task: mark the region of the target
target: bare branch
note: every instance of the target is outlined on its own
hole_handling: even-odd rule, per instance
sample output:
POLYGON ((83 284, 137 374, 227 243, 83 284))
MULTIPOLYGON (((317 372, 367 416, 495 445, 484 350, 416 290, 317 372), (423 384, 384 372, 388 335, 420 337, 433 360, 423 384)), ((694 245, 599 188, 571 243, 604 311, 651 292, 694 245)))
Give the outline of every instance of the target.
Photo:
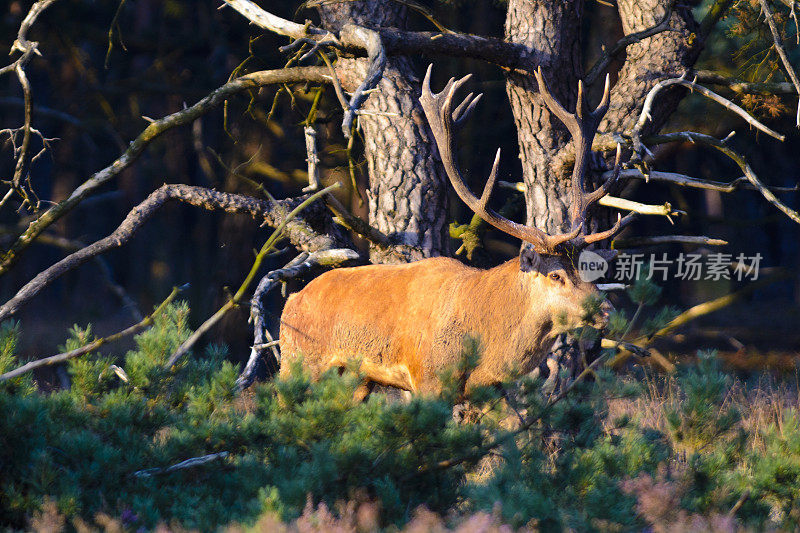
MULTIPOLYGON (((116 282, 110 265, 102 256, 95 256, 93 260, 100 271, 102 277, 107 289, 119 299, 124 309, 128 310, 135 320, 140 321, 144 318, 137 304, 120 284, 116 282)), ((87 245, 80 241, 46 233, 40 235, 36 242, 43 245, 53 246, 69 252, 74 252, 83 248, 87 245)), ((10 228, 0 227, 0 234, 12 234, 16 235, 17 232, 10 228)))
POLYGON ((155 475, 169 473, 179 470, 197 466, 217 460, 225 459, 230 453, 226 451, 222 452, 214 453, 188 459, 171 466, 164 468, 155 467, 134 472, 132 475, 140 478, 151 477, 155 475))
POLYGON ((176 297, 183 287, 179 288, 175 287, 168 297, 148 316, 138 323, 113 335, 97 339, 80 348, 52 356, 30 362, 18 368, 1 375, 0 376, 0 382, 15 378, 26 373, 45 366, 50 366, 68 361, 69 360, 92 352, 104 345, 118 340, 125 337, 136 334, 150 326, 154 320, 164 309, 176 297))
POLYGON ((304 136, 305 140, 308 169, 309 186, 303 188, 303 192, 313 192, 319 190, 320 186, 319 163, 320 162, 317 149, 316 140, 317 132, 313 125, 309 124, 304 127, 304 136))
POLYGON ((31 223, 27 229, 0 259, 0 275, 6 273, 19 257, 21 253, 49 226, 69 212, 85 198, 131 165, 151 142, 169 130, 190 123, 219 105, 231 96, 250 89, 272 84, 310 81, 320 83, 328 83, 332 80, 324 67, 296 67, 284 69, 254 72, 233 80, 217 89, 194 105, 153 122, 132 142, 122 155, 107 167, 97 172, 71 193, 68 197, 49 209, 31 223))
MULTIPOLYGON (((372 30, 378 32, 387 55, 438 54, 457 57, 465 57, 483 60, 525 74, 532 74, 535 65, 531 65, 529 59, 532 50, 521 44, 507 42, 501 39, 451 32, 417 32, 400 30, 395 28, 383 28, 372 30)), ((356 32, 343 32, 337 37, 324 30, 308 25, 302 25, 280 18, 265 11, 249 0, 223 0, 250 21, 265 30, 296 39, 304 38, 315 41, 331 41, 337 43, 337 48, 343 48, 351 53, 363 55, 367 52, 366 44, 356 32)))
POLYGON ((796 90, 790 82, 747 82, 733 78, 729 78, 712 71, 701 70, 692 73, 695 81, 701 83, 725 86, 737 94, 761 94, 765 95, 780 94, 796 94, 796 90))
MULTIPOLYGON (((33 191, 22 182, 28 162, 28 154, 32 129, 33 109, 34 109, 30 84, 24 69, 34 54, 41 55, 38 49, 38 43, 27 40, 27 33, 40 14, 58 0, 39 0, 32 5, 28 13, 21 23, 16 39, 11 47, 10 54, 21 52, 21 56, 9 65, 0 69, 0 75, 14 71, 22 88, 23 94, 24 123, 22 127, 23 137, 21 144, 14 154, 16 161, 11 186, 23 199, 23 203, 35 209, 38 207, 38 202, 33 199, 33 191)), ((7 201, 7 196, 3 202, 7 201)))
POLYGON ((644 39, 665 31, 671 29, 669 24, 673 11, 671 4, 667 9, 663 19, 653 26, 644 30, 626 35, 618 41, 610 50, 603 48, 601 57, 589 71, 585 77, 585 81, 587 85, 592 85, 611 63, 613 59, 620 55, 630 45, 639 42, 644 39))
POLYGON ((796 223, 800 224, 800 214, 782 203, 768 187, 763 184, 747 162, 745 157, 728 146, 724 140, 720 140, 712 136, 693 132, 677 132, 668 134, 654 135, 649 137, 648 142, 655 144, 669 142, 680 142, 687 141, 700 143, 714 148, 726 155, 738 165, 747 179, 762 195, 766 199, 784 213, 796 223))
MULTIPOLYGON (((313 194, 304 200, 289 213, 284 218, 264 244, 255 259, 252 266, 245 279, 233 297, 199 327, 188 339, 184 341, 170 357, 164 367, 169 369, 192 348, 195 343, 229 311, 238 305, 254 279, 266 255, 273 250, 274 246, 282 236, 289 223, 294 220, 301 211, 309 206, 315 201, 340 186, 338 182, 313 194)), ((357 259, 358 254, 352 251, 357 259)))
POLYGON ((353 94, 347 107, 342 125, 342 130, 345 137, 349 139, 355 114, 368 97, 368 92, 377 86, 383 76, 387 61, 385 49, 381 40, 380 34, 376 31, 352 25, 346 25, 342 31, 342 36, 350 36, 363 42, 368 54, 370 63, 363 81, 353 94))
POLYGON ((661 205, 644 204, 639 202, 632 201, 627 199, 609 196, 605 196, 599 200, 598 204, 606 207, 624 210, 634 212, 643 215, 651 215, 671 217, 671 216, 686 215, 686 212, 675 209, 668 202, 661 205))
POLYGON ((329 39, 335 40, 335 37, 331 35, 327 32, 310 25, 304 25, 292 22, 272 14, 262 9, 254 3, 248 0, 223 0, 225 4, 231 7, 242 15, 252 23, 264 29, 278 34, 297 39, 311 35, 322 35, 329 39))
MULTIPOLYGON (((670 216, 687 214, 685 212, 673 209, 669 203, 661 205, 655 205, 645 204, 617 197, 605 196, 598 201, 599 204, 607 207, 631 211, 639 214, 646 215, 670 216)), ((504 188, 514 190, 520 192, 525 192, 526 188, 523 182, 510 183, 512 182, 499 181, 499 185, 504 188)), ((613 174, 613 170, 603 174, 603 179, 607 179, 613 174)))
POLYGON ((663 80, 651 89, 646 98, 639 118, 634 128, 633 135, 635 139, 641 132, 646 124, 651 118, 652 107, 656 96, 662 89, 674 85, 680 85, 700 93, 738 115, 742 118, 749 124, 759 130, 781 141, 785 140, 785 136, 771 129, 751 116, 749 113, 729 100, 700 85, 683 78, 672 78, 674 79, 663 80))
MULTIPOLYGON (((772 13, 766 0, 760 0, 761 8, 771 32, 776 50, 786 71, 794 86, 798 97, 800 97, 800 80, 786 53, 781 42, 781 38, 774 20, 772 13)), ((796 120, 796 126, 800 129, 800 98, 797 105, 796 120)))
MULTIPOLYGON (((630 179, 642 179, 648 181, 659 181, 683 187, 711 190, 726 193, 731 193, 742 189, 751 190, 759 190, 757 187, 753 186, 744 175, 730 182, 720 182, 700 179, 677 173, 658 171, 652 171, 647 174, 643 174, 640 169, 627 169, 622 171, 620 177, 625 180, 630 179)), ((794 192, 800 190, 800 185, 792 187, 767 187, 774 192, 794 192)), ((603 177, 610 175, 611 171, 603 173, 603 177)))
MULTIPOLYGON (((227 212, 248 214, 254 218, 263 218, 268 225, 280 226, 286 222, 287 207, 292 204, 286 201, 272 203, 246 196, 215 191, 199 187, 178 184, 164 185, 149 195, 147 199, 133 209, 118 228, 108 236, 69 255, 39 274, 18 291, 16 295, 0 308, 0 320, 4 320, 17 312, 21 306, 60 276, 100 254, 125 244, 142 225, 161 207, 168 201, 175 200, 211 210, 223 210, 227 212)), ((289 237, 297 247, 313 250, 335 247, 335 242, 330 236, 320 236, 303 220, 288 221, 288 231, 289 237)))
POLYGON ((250 320, 253 324, 254 332, 254 341, 248 361, 244 369, 236 381, 236 390, 242 390, 250 386, 255 378, 255 371, 258 363, 263 357, 265 351, 268 347, 272 348, 277 361, 280 362, 280 355, 273 343, 265 343, 264 341, 271 338, 267 329, 262 299, 282 282, 299 277, 321 266, 337 266, 358 258, 358 254, 351 249, 336 249, 316 252, 309 254, 300 254, 281 269, 273 271, 264 276, 258 285, 251 300, 250 313, 250 320))
POLYGON ((613 249, 631 248, 653 246, 667 244, 685 244, 715 246, 724 246, 729 243, 725 240, 702 236, 669 235, 667 236, 641 237, 636 238, 616 239, 613 243, 613 249))

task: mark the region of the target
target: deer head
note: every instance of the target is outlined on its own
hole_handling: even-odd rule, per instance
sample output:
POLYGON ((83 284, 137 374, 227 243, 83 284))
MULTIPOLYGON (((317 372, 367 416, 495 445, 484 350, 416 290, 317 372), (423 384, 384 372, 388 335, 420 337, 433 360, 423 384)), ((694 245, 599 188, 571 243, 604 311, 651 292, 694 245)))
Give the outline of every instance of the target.
MULTIPOLYGON (((431 64, 424 79, 420 101, 436 141, 444 168, 459 197, 481 218, 496 228, 523 241, 520 257, 520 269, 532 291, 541 292, 541 297, 536 303, 555 315, 567 316, 568 327, 583 319, 585 314, 583 302, 598 291, 595 286, 580 279, 575 263, 581 250, 594 243, 613 237, 635 218, 635 213, 619 218, 609 230, 593 233, 588 233, 587 212, 618 180, 621 167, 621 149, 618 145, 614 170, 611 177, 596 190, 587 193, 585 186, 587 169, 593 140, 601 120, 608 109, 610 97, 610 82, 607 75, 601 103, 591 111, 585 101, 583 83, 579 82, 576 109, 574 113, 568 112, 552 95, 539 68, 536 73, 540 96, 547 108, 565 124, 573 139, 575 158, 571 179, 570 229, 566 233, 551 235, 535 227, 516 223, 500 215, 487 205, 497 176, 500 157, 499 148, 480 199, 474 196, 466 184, 456 161, 455 131, 462 126, 482 96, 471 93, 454 109, 453 102, 455 93, 471 78, 470 74, 458 80, 450 79, 441 93, 434 94, 430 89, 431 64)), ((609 250, 594 250, 609 259, 616 254, 609 250)))

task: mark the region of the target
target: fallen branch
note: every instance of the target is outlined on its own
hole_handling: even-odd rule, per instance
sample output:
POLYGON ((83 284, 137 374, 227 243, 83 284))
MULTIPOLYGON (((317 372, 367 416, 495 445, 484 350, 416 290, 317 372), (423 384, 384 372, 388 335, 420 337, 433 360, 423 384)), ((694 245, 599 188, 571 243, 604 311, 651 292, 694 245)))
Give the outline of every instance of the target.
POLYGON ((232 213, 243 213, 255 218, 263 218, 267 224, 274 227, 280 226, 285 222, 289 223, 288 233, 291 241, 302 249, 334 248, 337 243, 332 237, 318 234, 306 223, 299 220, 291 222, 285 220, 287 206, 285 201, 273 203, 242 195, 226 193, 198 187, 178 184, 164 185, 152 193, 129 213, 120 226, 108 236, 64 258, 39 274, 18 291, 14 297, 0 307, 0 320, 7 319, 18 311, 21 306, 60 276, 96 256, 125 244, 142 225, 159 209, 168 201, 176 200, 210 210, 221 210, 232 213))
POLYGON ((346 262, 358 259, 358 255, 355 251, 347 249, 334 249, 299 255, 282 268, 271 272, 262 278, 257 287, 251 300, 250 313, 250 320, 253 324, 254 332, 254 342, 246 365, 236 382, 236 390, 242 390, 250 386, 254 381, 258 364, 263 360, 264 352, 268 347, 272 350, 278 364, 280 363, 280 354, 275 346, 277 342, 273 340, 269 334, 266 323, 263 302, 264 297, 282 282, 299 277, 320 266, 327 267, 338 266, 346 262))
POLYGON ((138 471, 133 473, 132 476, 142 478, 151 477, 155 475, 170 473, 179 470, 197 466, 217 460, 225 459, 230 453, 226 451, 201 456, 192 458, 191 458, 166 468, 156 467, 138 471))
POLYGON ((164 309, 186 286, 174 288, 167 298, 149 315, 138 323, 124 330, 109 336, 97 339, 80 348, 27 363, 21 367, 0 375, 0 382, 12 379, 41 367, 59 364, 69 360, 92 352, 104 345, 138 333, 149 327, 154 321, 155 317, 161 314, 164 309))

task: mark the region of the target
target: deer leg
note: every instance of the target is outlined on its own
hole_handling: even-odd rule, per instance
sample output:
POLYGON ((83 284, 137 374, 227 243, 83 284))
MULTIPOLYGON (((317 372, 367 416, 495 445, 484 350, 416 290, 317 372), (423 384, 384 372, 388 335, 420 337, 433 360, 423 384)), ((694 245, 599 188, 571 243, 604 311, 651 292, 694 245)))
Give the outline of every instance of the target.
MULTIPOLYGON (((362 360, 358 371, 363 374, 367 380, 381 385, 393 387, 408 391, 415 392, 417 388, 407 368, 403 365, 389 365, 377 364, 366 360, 362 360)), ((329 367, 336 367, 343 368, 347 365, 347 360, 339 356, 334 356, 329 362, 329 367)))
POLYGON ((374 387, 375 383, 369 380, 365 380, 355 389, 353 397, 355 403, 360 403, 365 401, 372 391, 374 387))

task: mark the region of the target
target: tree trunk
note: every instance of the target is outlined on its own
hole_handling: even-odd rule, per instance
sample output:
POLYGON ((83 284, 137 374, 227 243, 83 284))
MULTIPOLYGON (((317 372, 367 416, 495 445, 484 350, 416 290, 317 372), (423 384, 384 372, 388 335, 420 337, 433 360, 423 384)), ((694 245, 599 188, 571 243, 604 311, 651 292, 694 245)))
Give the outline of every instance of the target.
MULTIPOLYGON (((369 180, 368 199, 370 224, 391 237, 394 242, 419 248, 425 257, 447 255, 446 219, 447 181, 434 148, 435 144, 418 100, 420 85, 410 62, 404 57, 389 57, 382 81, 362 107, 359 123, 363 135, 369 180)), ((384 26, 405 27, 406 10, 402 3, 386 0, 365 0, 352 2, 335 2, 322 5, 319 9, 324 28, 336 31, 348 22, 373 27, 384 26)), ((341 59, 336 71, 343 72, 342 84, 355 89, 364 78, 368 65, 367 59, 341 59)), ((373 248, 370 253, 372 262, 404 262, 411 258, 395 253, 387 253, 373 248)))
MULTIPOLYGON (((602 132, 630 130, 637 119, 647 93, 661 80, 679 75, 693 67, 704 45, 704 40, 698 33, 699 27, 692 15, 690 7, 676 5, 670 19, 670 30, 645 39, 628 47, 626 61, 618 74, 618 80, 613 89, 613 96, 608 113, 599 127, 602 132)), ((669 4, 678 4, 670 0, 618 0, 618 7, 623 30, 626 35, 638 32, 654 26, 664 19, 669 4)), ((662 91, 652 113, 652 119, 644 134, 659 131, 687 91, 679 86, 662 91)))
MULTIPOLYGON (((568 133, 557 117, 551 115, 538 96, 536 80, 532 77, 510 74, 507 80, 507 91, 518 134, 519 154, 522 165, 523 180, 526 186, 526 223, 549 232, 566 230, 569 224, 567 215, 569 182, 564 175, 556 175, 549 164, 553 157, 570 139, 568 133)), ((551 91, 566 108, 574 107, 577 91, 577 81, 582 73, 580 42, 580 24, 584 0, 554 0, 535 2, 527 0, 509 0, 505 28, 506 37, 508 41, 524 44, 530 48, 530 54, 525 60, 532 67, 541 66, 551 91)))
MULTIPOLYGON (((551 163, 555 156, 571 140, 563 125, 542 105, 534 78, 511 73, 507 79, 507 90, 517 129, 527 211, 526 222, 549 232, 569 230, 567 209, 570 202, 568 172, 554 169, 551 163)), ((531 67, 541 66, 551 91, 569 111, 575 108, 577 81, 584 75, 581 52, 582 0, 509 0, 505 31, 507 40, 527 45, 531 49, 527 61, 531 67)), ((618 74, 618 81, 612 89, 611 107, 598 131, 605 132, 630 130, 637 118, 646 94, 660 80, 680 74, 695 63, 704 43, 689 7, 676 7, 671 16, 671 29, 627 47, 627 60, 618 74)), ((672 0, 621 0, 617 3, 624 33, 629 34, 650 28, 662 20, 672 0)), ((679 87, 661 94, 646 133, 659 130, 686 92, 679 87)))

